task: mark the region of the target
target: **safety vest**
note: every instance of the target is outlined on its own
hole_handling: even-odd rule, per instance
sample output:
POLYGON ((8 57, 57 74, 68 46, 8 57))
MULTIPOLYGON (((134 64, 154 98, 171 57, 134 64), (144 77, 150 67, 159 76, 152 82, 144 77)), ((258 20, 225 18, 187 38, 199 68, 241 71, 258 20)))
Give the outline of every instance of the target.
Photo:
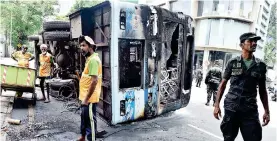
POLYGON ((51 70, 52 55, 48 53, 44 54, 46 55, 40 54, 39 59, 40 64, 39 71, 39 76, 42 77, 46 77, 50 76, 51 70))

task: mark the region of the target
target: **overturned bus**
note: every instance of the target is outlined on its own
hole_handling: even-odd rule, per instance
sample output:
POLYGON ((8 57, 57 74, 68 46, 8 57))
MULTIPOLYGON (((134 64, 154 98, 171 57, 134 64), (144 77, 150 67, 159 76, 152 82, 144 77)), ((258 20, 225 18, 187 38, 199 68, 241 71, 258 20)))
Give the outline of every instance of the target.
MULTIPOLYGON (((102 117, 112 124, 136 120, 142 118, 150 118, 174 110, 184 107, 189 103, 191 91, 192 79, 192 73, 194 50, 194 31, 192 25, 192 17, 179 13, 175 13, 159 7, 122 2, 113 2, 106 1, 90 8, 84 8, 69 15, 70 23, 70 39, 66 41, 59 39, 65 39, 65 36, 51 35, 45 31, 43 39, 46 43, 51 44, 51 51, 60 52, 55 54, 60 55, 67 51, 70 53, 68 58, 65 55, 69 53, 64 53, 63 57, 55 56, 58 63, 59 70, 69 70, 73 68, 80 72, 84 69, 85 58, 81 55, 78 43, 78 39, 80 35, 86 35, 91 37, 97 45, 97 52, 102 61, 103 68, 102 81, 103 80, 101 97, 97 110, 102 117), (70 56, 74 56, 73 59, 68 59, 70 56), (70 68, 65 69, 68 65, 70 68)), ((68 81, 72 78, 60 77, 60 82, 68 81)), ((67 71, 67 73, 72 73, 71 76, 76 74, 72 71, 67 71)), ((78 85, 74 85, 74 86, 78 92, 78 85)), ((58 84, 59 80, 54 83, 58 84)))

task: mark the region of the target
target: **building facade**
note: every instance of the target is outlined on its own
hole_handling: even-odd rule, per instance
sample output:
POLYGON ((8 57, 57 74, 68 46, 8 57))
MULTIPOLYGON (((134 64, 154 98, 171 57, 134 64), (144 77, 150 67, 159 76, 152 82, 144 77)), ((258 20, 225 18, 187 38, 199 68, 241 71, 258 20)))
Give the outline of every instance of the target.
POLYGON ((224 68, 228 60, 233 57, 239 55, 241 51, 239 39, 240 35, 246 32, 254 32, 258 35, 262 37, 258 44, 255 54, 256 57, 263 59, 263 47, 265 46, 265 42, 266 38, 272 2, 268 0, 154 0, 152 4, 160 6, 174 12, 182 12, 193 17, 195 26, 195 60, 194 64, 195 68, 202 67, 205 75, 206 72, 213 64, 215 60, 220 60, 222 68, 224 68))

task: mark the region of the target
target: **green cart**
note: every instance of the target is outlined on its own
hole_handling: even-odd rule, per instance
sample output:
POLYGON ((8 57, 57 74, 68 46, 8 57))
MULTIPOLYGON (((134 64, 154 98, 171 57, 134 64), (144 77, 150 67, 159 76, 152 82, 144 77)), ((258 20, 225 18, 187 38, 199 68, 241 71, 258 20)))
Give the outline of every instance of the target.
POLYGON ((35 105, 36 105, 37 96, 35 92, 35 85, 36 75, 36 71, 35 69, 20 67, 16 66, 8 65, 1 64, 1 93, 2 95, 2 90, 10 90, 19 92, 24 93, 22 92, 27 92, 32 93, 32 104, 35 105))

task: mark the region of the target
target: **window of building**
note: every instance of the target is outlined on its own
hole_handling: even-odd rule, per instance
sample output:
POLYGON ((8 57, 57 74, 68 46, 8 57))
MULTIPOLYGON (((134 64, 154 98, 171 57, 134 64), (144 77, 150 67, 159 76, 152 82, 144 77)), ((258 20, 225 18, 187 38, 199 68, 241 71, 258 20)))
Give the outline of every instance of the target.
POLYGON ((234 0, 229 0, 228 6, 228 10, 233 10, 234 8, 234 0))
POLYGON ((197 69, 202 68, 203 64, 203 61, 204 51, 195 51, 194 62, 194 69, 197 69))
POLYGON ((198 9, 197 16, 202 16, 203 12, 204 1, 198 1, 198 9))
POLYGON ((269 12, 264 6, 263 9, 264 13, 268 14, 269 12))
POLYGON ((244 1, 242 0, 240 3, 240 10, 243 10, 244 8, 244 1))
POLYGON ((214 0, 213 3, 213 11, 217 11, 218 9, 219 0, 214 0))
POLYGON ((250 16, 254 10, 255 12, 256 10, 257 9, 253 10, 253 8, 254 2, 249 0, 242 0, 244 4, 243 7, 242 12, 243 10, 243 16, 249 18, 250 18, 250 16))
POLYGON ((260 20, 260 15, 262 6, 260 4, 258 15, 257 22, 261 21, 260 20))
POLYGON ((213 45, 215 45, 219 43, 219 38, 220 24, 220 20, 216 19, 211 19, 210 32, 208 40, 209 41, 208 44, 213 45))
POLYGON ((266 23, 268 19, 263 15, 262 14, 262 18, 266 23))
POLYGON ((265 33, 261 30, 260 29, 260 34, 263 36, 265 36, 265 33))
POLYGON ((208 65, 208 69, 209 69, 214 66, 215 61, 218 61, 219 63, 220 68, 223 68, 223 64, 225 59, 226 52, 220 51, 210 51, 209 54, 209 58, 208 62, 209 61, 208 65))
POLYGON ((262 22, 261 24, 262 28, 265 29, 266 29, 266 27, 262 22))
POLYGON ((270 5, 268 1, 266 0, 265 1, 266 4, 269 8, 270 5))

